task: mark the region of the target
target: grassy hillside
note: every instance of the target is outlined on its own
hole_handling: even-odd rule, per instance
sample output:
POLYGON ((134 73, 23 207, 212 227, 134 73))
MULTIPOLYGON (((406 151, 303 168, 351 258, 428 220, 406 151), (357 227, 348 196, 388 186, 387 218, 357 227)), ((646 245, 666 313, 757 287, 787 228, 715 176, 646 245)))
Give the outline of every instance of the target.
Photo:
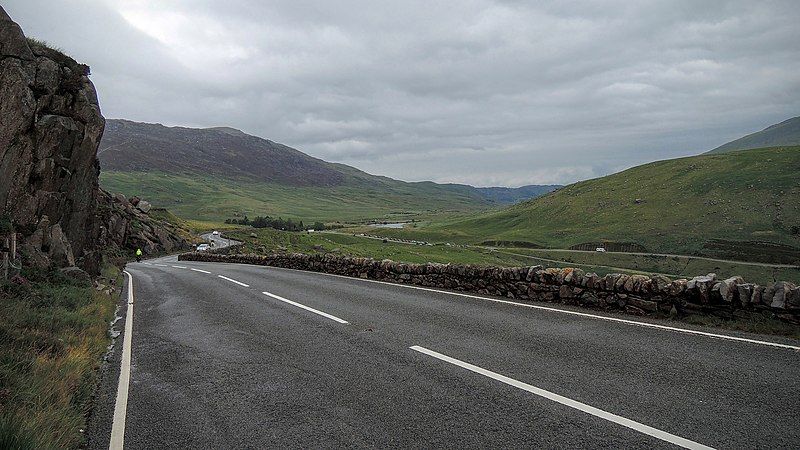
POLYGON ((156 205, 169 208, 185 219, 208 221, 222 221, 234 214, 266 215, 328 221, 378 219, 391 221, 393 217, 417 217, 424 212, 447 210, 473 211, 527 199, 551 190, 552 186, 525 186, 521 188, 476 188, 466 185, 404 182, 370 174, 343 164, 330 163, 310 156, 290 147, 229 128, 197 128, 174 127, 109 118, 97 153, 102 166, 101 185, 109 191, 141 196, 156 205))
POLYGON ((753 259, 749 250, 737 255, 743 241, 776 243, 785 246, 789 254, 800 252, 800 147, 779 147, 719 154, 711 154, 658 162, 636 167, 614 175, 569 185, 547 195, 501 210, 466 219, 439 223, 403 231, 430 241, 481 242, 488 240, 523 241, 542 247, 565 248, 584 243, 600 244, 604 242, 636 243, 653 252, 693 254, 709 254, 709 240, 714 239, 715 257, 753 259))
POLYGON ((167 208, 181 218, 219 221, 239 215, 267 215, 311 222, 355 221, 373 219, 396 220, 401 221, 410 217, 421 217, 432 212, 475 210, 488 207, 489 203, 464 186, 427 183, 406 183, 390 180, 370 186, 355 186, 347 185, 328 187, 306 186, 289 186, 273 183, 267 183, 249 178, 230 178, 209 175, 205 176, 173 174, 160 172, 112 172, 102 171, 100 178, 101 185, 109 191, 141 196, 156 205, 167 208))
POLYGON ((725 144, 712 150, 707 153, 720 153, 740 150, 780 146, 795 146, 800 145, 800 117, 795 117, 769 127, 761 131, 748 135, 725 144))

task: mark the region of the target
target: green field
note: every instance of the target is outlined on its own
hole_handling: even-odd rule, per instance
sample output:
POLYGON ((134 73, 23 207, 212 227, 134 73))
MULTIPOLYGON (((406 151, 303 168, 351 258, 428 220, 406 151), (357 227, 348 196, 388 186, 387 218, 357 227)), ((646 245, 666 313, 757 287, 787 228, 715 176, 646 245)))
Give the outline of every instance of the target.
POLYGON ((439 263, 489 265, 506 267, 540 265, 547 267, 573 267, 603 275, 611 273, 646 274, 662 274, 674 279, 683 277, 688 278, 715 272, 720 278, 740 275, 748 281, 764 285, 780 280, 800 283, 800 268, 779 268, 713 260, 702 258, 679 256, 674 257, 617 253, 581 252, 562 250, 513 248, 496 248, 467 245, 414 245, 387 240, 375 239, 337 232, 309 233, 286 232, 269 229, 254 230, 226 232, 226 236, 244 241, 243 253, 269 254, 277 251, 294 252, 310 254, 331 253, 349 256, 366 257, 378 260, 386 259, 409 263, 439 263), (251 237, 250 233, 256 233, 256 238, 251 237))
POLYGON ((231 218, 247 215, 251 218, 258 215, 287 218, 308 223, 319 221, 326 223, 355 223, 373 220, 400 221, 446 215, 454 211, 474 211, 488 208, 488 202, 460 186, 438 185, 431 183, 404 183, 386 179, 385 184, 355 186, 349 185, 330 187, 295 187, 266 183, 247 178, 233 179, 220 177, 170 174, 153 172, 104 172, 100 176, 101 185, 111 192, 121 192, 129 196, 138 195, 157 206, 166 208, 184 219, 218 222, 231 218))
POLYGON ((635 243, 654 253, 708 255, 723 259, 756 260, 800 264, 800 147, 783 147, 707 155, 657 162, 633 168, 610 176, 568 185, 554 192, 514 206, 466 218, 454 218, 418 224, 415 229, 381 230, 381 234, 438 242, 479 243, 491 240, 527 242, 541 248, 569 248, 578 244, 635 243), (767 255, 757 254, 761 241, 781 245, 762 249, 767 255))

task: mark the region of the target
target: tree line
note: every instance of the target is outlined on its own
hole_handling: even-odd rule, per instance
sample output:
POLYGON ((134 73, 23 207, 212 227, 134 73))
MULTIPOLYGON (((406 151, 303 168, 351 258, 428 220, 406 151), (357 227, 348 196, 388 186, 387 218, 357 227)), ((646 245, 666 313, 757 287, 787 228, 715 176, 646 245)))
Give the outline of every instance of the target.
POLYGON ((254 227, 255 228, 271 228, 279 230, 292 231, 303 231, 311 229, 318 231, 328 229, 325 225, 318 221, 310 226, 306 226, 302 220, 295 222, 290 218, 285 220, 280 217, 274 218, 267 216, 257 216, 251 220, 245 214, 241 219, 233 218, 224 220, 226 224, 236 224, 254 227))

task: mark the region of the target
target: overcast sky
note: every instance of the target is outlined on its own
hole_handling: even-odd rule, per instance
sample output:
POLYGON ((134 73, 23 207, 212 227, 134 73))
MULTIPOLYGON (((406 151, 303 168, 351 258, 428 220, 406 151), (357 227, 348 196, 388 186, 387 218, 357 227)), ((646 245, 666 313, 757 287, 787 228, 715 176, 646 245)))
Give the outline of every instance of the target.
POLYGON ((2 5, 28 36, 43 39, 90 66, 105 117, 192 127, 229 126, 287 145, 324 160, 348 164, 371 173, 408 181, 430 180, 488 186, 565 183, 596 177, 646 162, 696 154, 800 114, 800 9, 798 1, 726 1, 704 0, 641 1, 399 0, 394 1, 210 0, 3 0, 2 5))

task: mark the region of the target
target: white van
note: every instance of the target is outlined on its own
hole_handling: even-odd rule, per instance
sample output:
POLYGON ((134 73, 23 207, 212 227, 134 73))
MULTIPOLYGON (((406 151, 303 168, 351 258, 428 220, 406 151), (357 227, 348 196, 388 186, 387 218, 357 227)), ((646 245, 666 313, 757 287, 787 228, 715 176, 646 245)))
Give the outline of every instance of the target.
POLYGON ((596 252, 606 252, 606 249, 602 247, 598 247, 597 249, 596 247, 596 252))

